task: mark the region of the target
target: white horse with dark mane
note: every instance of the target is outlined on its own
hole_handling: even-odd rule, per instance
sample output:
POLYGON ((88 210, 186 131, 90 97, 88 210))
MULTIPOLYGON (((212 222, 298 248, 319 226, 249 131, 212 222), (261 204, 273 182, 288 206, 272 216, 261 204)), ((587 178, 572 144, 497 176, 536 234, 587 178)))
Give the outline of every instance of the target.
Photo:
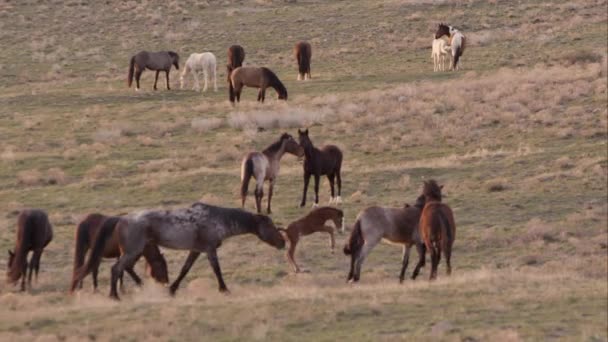
POLYGON ((214 54, 210 52, 206 52, 202 53, 192 53, 187 60, 183 71, 180 77, 180 88, 183 89, 185 85, 185 77, 189 72, 192 73, 194 80, 194 90, 199 91, 200 87, 198 76, 201 72, 203 73, 204 83, 203 91, 206 91, 208 87, 208 78, 210 77, 213 79, 214 91, 217 91, 217 84, 216 80, 217 66, 216 58, 214 54))

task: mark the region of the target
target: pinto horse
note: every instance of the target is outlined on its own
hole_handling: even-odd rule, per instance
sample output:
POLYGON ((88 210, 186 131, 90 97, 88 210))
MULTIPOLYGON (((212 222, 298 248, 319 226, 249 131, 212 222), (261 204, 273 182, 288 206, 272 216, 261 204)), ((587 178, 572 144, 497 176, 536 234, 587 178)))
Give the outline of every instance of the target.
POLYGON ((403 251, 402 266, 399 278, 400 282, 404 281, 406 269, 408 265, 411 248, 416 245, 419 255, 419 261, 412 275, 412 279, 416 278, 421 268, 425 263, 423 246, 419 237, 418 228, 421 211, 425 204, 425 196, 419 196, 414 206, 406 205, 402 208, 394 208, 373 206, 365 209, 359 213, 350 237, 344 248, 344 253, 351 256, 351 264, 347 282, 358 282, 360 278, 361 267, 366 257, 377 244, 383 239, 393 243, 403 245, 403 251))
POLYGON ((456 229, 453 213, 450 207, 442 202, 442 195, 441 191, 444 186, 439 186, 435 180, 424 181, 423 192, 426 202, 421 214, 419 228, 421 238, 425 245, 425 248, 429 250, 431 254, 432 267, 430 275, 430 280, 436 279, 438 265, 440 261, 442 250, 446 260, 447 270, 447 274, 451 275, 451 257, 452 247, 455 239, 456 229))
POLYGON ((28 286, 31 288, 32 273, 35 272, 35 276, 37 281, 39 271, 41 256, 45 247, 49 244, 53 237, 53 229, 46 212, 38 209, 28 209, 20 212, 17 222, 17 237, 14 249, 8 251, 9 255, 7 271, 7 280, 9 284, 16 284, 21 277, 21 292, 26 290, 25 278, 29 266, 29 273, 27 277, 28 286), (28 264, 27 257, 29 251, 34 251, 28 264))
POLYGON ((265 181, 269 182, 268 206, 266 207, 269 215, 271 212, 271 202, 274 185, 279 173, 280 165, 280 160, 285 153, 289 153, 299 157, 303 157, 304 153, 302 148, 291 135, 284 133, 279 139, 261 152, 250 152, 243 158, 241 166, 241 191, 242 207, 244 207, 247 195, 249 183, 252 176, 256 179, 255 197, 257 213, 261 213, 262 200, 263 196, 263 185, 265 181))
POLYGON ((241 67, 245 58, 245 52, 243 47, 239 45, 233 45, 229 47, 227 54, 227 80, 229 84, 231 82, 230 78, 232 71, 238 67, 241 67))
POLYGON ((296 44, 294 48, 294 54, 296 58, 298 65, 298 71, 299 71, 298 75, 297 80, 302 80, 311 79, 311 74, 310 67, 312 52, 311 45, 307 42, 301 41, 296 44))
MULTIPOLYGON (((73 292, 77 286, 82 289, 82 280, 83 276, 80 276, 81 269, 85 263, 85 259, 87 251, 97 244, 103 245, 103 249, 97 248, 103 253, 100 255, 91 255, 86 267, 92 272, 94 290, 97 290, 98 285, 97 278, 101 257, 108 258, 116 258, 120 257, 120 252, 118 238, 118 234, 115 227, 120 217, 114 216, 107 216, 97 213, 87 215, 84 220, 80 222, 77 228, 75 238, 75 253, 73 275, 73 279, 70 291, 73 292)), ((144 250, 143 255, 150 270, 150 275, 157 281, 164 284, 169 283, 166 260, 157 246, 149 243, 144 250)), ((141 278, 136 274, 132 268, 128 268, 127 272, 138 286, 142 283, 141 278)), ((122 275, 120 281, 122 287, 122 275)))
POLYGON ((278 99, 283 100, 287 100, 288 95, 287 90, 284 85, 279 79, 274 72, 267 68, 263 67, 238 67, 232 71, 230 77, 229 94, 231 103, 240 102, 240 96, 244 86, 252 87, 260 89, 258 95, 257 101, 264 103, 266 88, 270 87, 275 89, 278 95, 278 99))
POLYGON ((156 71, 154 86, 154 90, 157 90, 157 84, 159 73, 160 71, 164 71, 166 75, 166 86, 167 90, 170 90, 169 72, 170 72, 172 66, 179 70, 179 55, 172 51, 166 51, 154 52, 142 51, 131 57, 128 75, 128 86, 131 87, 134 75, 136 82, 136 91, 140 90, 140 79, 141 75, 145 69, 156 71))
POLYGON ((299 143, 304 150, 305 161, 304 162, 304 182, 303 195, 300 207, 304 207, 306 203, 307 191, 310 178, 314 174, 315 188, 315 195, 314 206, 318 205, 318 196, 320 176, 327 175, 330 184, 331 192, 331 197, 330 202, 341 203, 341 168, 343 157, 341 150, 336 145, 327 145, 320 149, 316 148, 311 141, 308 134, 308 129, 302 131, 298 129, 299 139, 299 143), (334 180, 337 180, 338 191, 336 197, 334 197, 334 180))
POLYGON ((301 236, 305 236, 317 232, 325 232, 329 234, 330 238, 330 246, 332 254, 335 249, 335 228, 340 227, 342 234, 344 231, 344 215, 342 210, 331 207, 321 207, 314 209, 305 216, 289 224, 288 228, 278 228, 284 235, 289 244, 289 248, 287 252, 287 258, 295 273, 299 273, 301 271, 294 258, 296 246, 301 236), (325 225, 326 221, 333 221, 334 227, 325 225))
POLYGON ((453 27, 442 23, 438 24, 438 29, 435 34, 435 39, 438 39, 444 36, 448 37, 452 55, 452 61, 451 70, 458 70, 459 68, 458 63, 464 52, 466 44, 466 38, 460 31, 453 27))

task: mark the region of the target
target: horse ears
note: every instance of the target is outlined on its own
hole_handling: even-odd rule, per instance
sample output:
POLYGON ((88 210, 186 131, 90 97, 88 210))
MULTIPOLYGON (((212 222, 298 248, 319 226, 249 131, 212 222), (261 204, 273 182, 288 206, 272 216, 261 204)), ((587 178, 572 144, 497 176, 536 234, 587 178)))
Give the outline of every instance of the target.
POLYGON ((304 134, 308 135, 309 131, 307 128, 304 132, 304 134))
POLYGON ((10 257, 14 257, 14 253, 10 250, 8 250, 8 253, 10 257))
POLYGON ((298 127, 298 133, 301 134, 303 133, 298 127))
POLYGON ((439 188, 442 189, 443 189, 444 185, 440 185, 439 188))

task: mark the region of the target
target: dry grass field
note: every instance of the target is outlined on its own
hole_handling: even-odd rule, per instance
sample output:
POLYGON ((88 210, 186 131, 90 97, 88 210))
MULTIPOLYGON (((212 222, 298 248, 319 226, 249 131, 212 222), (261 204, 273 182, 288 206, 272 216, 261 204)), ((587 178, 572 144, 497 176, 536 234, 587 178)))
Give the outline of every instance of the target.
MULTIPOLYGON (((21 208, 38 207, 49 211, 56 235, 43 256, 40 280, 26 294, 0 280, 0 341, 150 340, 263 340, 286 341, 385 340, 508 341, 531 340, 607 341, 608 324, 608 247, 607 0, 459 1, 395 0, 320 1, 221 0, 195 1, 1 1, 0 5, 0 252, 2 272, 14 240, 16 216, 21 208), (147 277, 141 289, 127 279, 121 303, 107 299, 111 260, 101 263, 99 293, 93 293, 90 277, 80 293, 69 296, 75 226, 88 213, 120 214, 147 208, 185 207, 198 200, 225 206, 239 206, 240 159, 246 152, 262 149, 284 133, 307 127, 315 145, 336 144, 344 150, 343 195, 347 224, 352 224, 358 212, 369 205, 400 206, 416 199, 424 179, 434 178, 445 185, 446 201, 454 209, 457 227, 452 276, 448 278, 441 263, 438 281, 428 282, 429 264, 418 280, 398 284, 401 248, 381 243, 364 265, 360 284, 345 284, 349 261, 340 251, 347 235, 339 235, 336 254, 330 253, 326 235, 303 237, 298 248, 298 261, 309 273, 292 274, 283 254, 250 235, 232 238, 220 247, 219 258, 231 295, 218 294, 215 279, 205 257, 197 262, 175 298, 147 277), (153 72, 144 72, 139 94, 125 85, 129 57, 140 50, 176 50, 184 61, 192 52, 213 51, 219 60, 218 93, 179 90, 179 72, 171 71, 172 91, 152 91, 153 72), (233 109, 227 101, 225 66, 227 46, 237 43, 246 48, 246 64, 270 66, 289 89, 289 102, 279 102, 271 90, 264 105, 255 103, 256 90, 245 88, 240 105, 233 109), (435 27, 442 20, 458 27, 469 39, 461 71, 433 73, 430 47, 435 27), (312 81, 297 82, 292 44, 305 38, 313 45, 312 81)), ((301 161, 286 155, 275 190, 272 219, 283 226, 310 210, 298 207, 302 189, 301 161)), ((188 253, 164 250, 174 280, 188 253)), ((329 200, 329 186, 324 179, 319 193, 323 204, 329 200)), ((250 196, 246 209, 255 208, 250 196)), ((143 262, 135 269, 143 275, 143 262)))

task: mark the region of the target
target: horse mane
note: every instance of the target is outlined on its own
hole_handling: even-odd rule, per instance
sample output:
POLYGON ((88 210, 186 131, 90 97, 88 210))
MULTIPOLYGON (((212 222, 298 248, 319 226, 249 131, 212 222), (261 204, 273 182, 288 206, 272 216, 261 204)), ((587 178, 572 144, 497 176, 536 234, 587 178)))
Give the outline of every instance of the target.
POLYGON ((264 153, 268 152, 273 153, 279 150, 281 147, 283 143, 283 141, 291 137, 292 136, 287 133, 283 133, 279 139, 270 145, 265 149, 263 150, 263 154, 264 153))
POLYGON ((442 198, 442 195, 441 190, 442 186, 439 186, 435 180, 431 179, 431 180, 424 182, 423 194, 426 198, 428 200, 435 200, 441 202, 442 198))
POLYGON ((265 67, 261 67, 260 69, 261 69, 264 75, 268 80, 269 82, 269 86, 273 87, 279 94, 281 96, 287 98, 287 90, 286 88, 273 71, 265 67))

